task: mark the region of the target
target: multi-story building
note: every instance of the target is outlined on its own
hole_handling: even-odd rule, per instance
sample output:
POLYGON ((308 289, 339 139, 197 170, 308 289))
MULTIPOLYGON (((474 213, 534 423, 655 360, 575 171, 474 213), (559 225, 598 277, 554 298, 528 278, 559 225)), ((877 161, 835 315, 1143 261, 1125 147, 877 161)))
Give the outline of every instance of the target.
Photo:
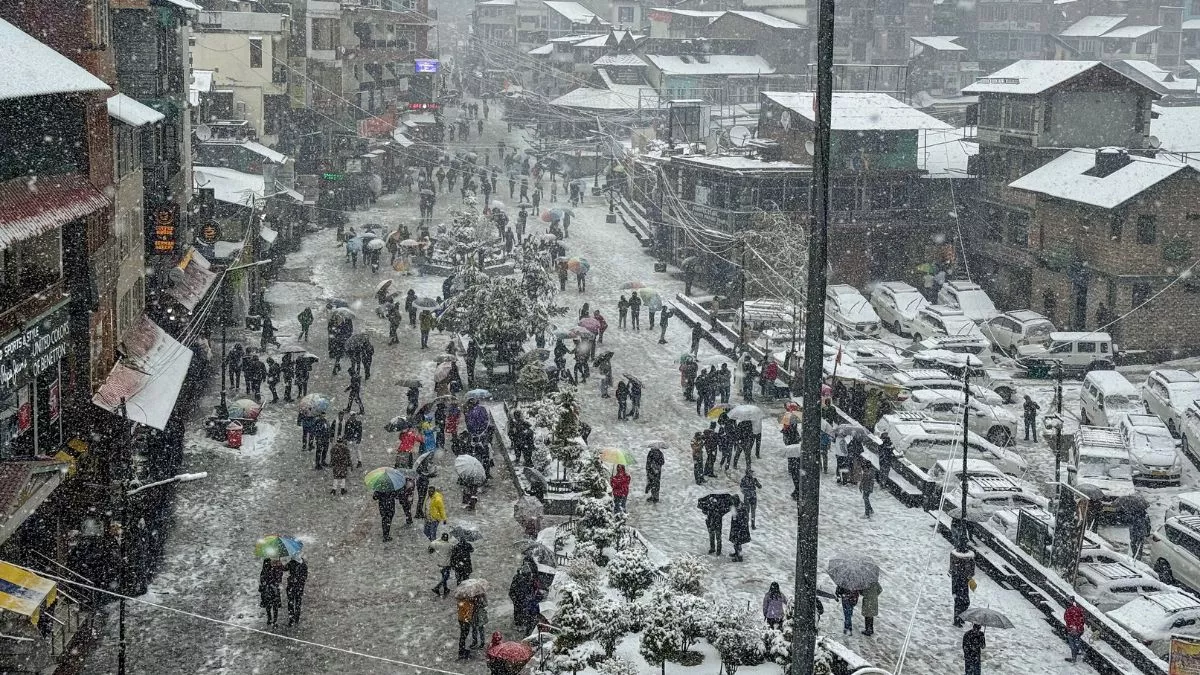
POLYGON ((1049 0, 1024 1, 1010 0, 979 0, 975 14, 976 32, 973 38, 981 72, 993 72, 1017 60, 1048 58, 1052 52, 1051 39, 1055 26, 1055 13, 1058 7, 1049 0))
POLYGON ((976 211, 965 219, 972 278, 986 286, 999 305, 1014 308, 1030 308, 1046 313, 1061 327, 1081 327, 1087 324, 1080 293, 1064 293, 1059 285, 1048 289, 1042 278, 1049 272, 1073 279, 1079 288, 1087 288, 1087 275, 1081 260, 1061 256, 1045 248, 1046 233, 1062 223, 1041 217, 1039 197, 1032 191, 1013 189, 1014 182, 1037 171, 1063 155, 1063 148, 1094 149, 1111 146, 1143 151, 1149 147, 1150 107, 1157 93, 1098 61, 1020 61, 981 79, 963 91, 979 96, 978 132, 979 154, 974 173, 979 176, 976 211))

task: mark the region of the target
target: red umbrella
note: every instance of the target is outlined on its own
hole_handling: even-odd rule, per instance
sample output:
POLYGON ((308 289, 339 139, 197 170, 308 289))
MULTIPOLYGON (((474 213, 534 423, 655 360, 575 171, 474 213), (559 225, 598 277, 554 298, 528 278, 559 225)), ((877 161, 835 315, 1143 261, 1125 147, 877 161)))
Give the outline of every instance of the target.
POLYGON ((491 660, 498 660, 520 666, 524 666, 533 656, 533 648, 528 643, 523 642, 505 641, 490 647, 487 651, 487 657, 491 660))
POLYGON ((551 221, 551 216, 549 210, 544 210, 540 216, 540 220, 547 223, 551 221))

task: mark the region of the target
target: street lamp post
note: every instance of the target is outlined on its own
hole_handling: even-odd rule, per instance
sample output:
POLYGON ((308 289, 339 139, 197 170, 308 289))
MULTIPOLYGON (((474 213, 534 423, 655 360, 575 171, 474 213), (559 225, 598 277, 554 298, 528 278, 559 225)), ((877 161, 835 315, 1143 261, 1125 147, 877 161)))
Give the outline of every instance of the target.
POLYGON ((610 160, 608 176, 606 180, 606 185, 608 193, 608 211, 606 218, 606 223, 616 223, 616 217, 614 203, 614 189, 613 178, 615 178, 614 163, 614 157, 610 156, 610 160))
MULTIPOLYGON (((222 296, 221 331, 221 380, 220 401, 216 412, 217 418, 223 420, 228 418, 227 393, 227 328, 230 305, 227 287, 223 284, 225 279, 224 274, 219 282, 221 286, 220 291, 222 296)), ((225 273, 259 266, 272 263, 272 259, 264 260, 227 268, 225 273)))
POLYGON ((599 189, 599 165, 602 145, 597 144, 594 162, 594 179, 593 190, 596 191, 599 189))

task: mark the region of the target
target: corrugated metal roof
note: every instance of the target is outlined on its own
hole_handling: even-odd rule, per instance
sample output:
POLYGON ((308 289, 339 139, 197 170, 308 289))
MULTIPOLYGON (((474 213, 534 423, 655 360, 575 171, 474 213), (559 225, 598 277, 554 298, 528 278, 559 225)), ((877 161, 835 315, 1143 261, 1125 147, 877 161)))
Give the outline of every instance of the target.
POLYGON ((63 55, 24 32, 9 22, 0 19, 0 62, 4 68, 4 76, 0 78, 0 100, 52 94, 60 94, 110 90, 108 85, 63 55))
POLYGON ((107 99, 106 103, 109 116, 134 127, 139 127, 160 121, 166 118, 164 114, 124 94, 119 93, 107 99))
POLYGON ((45 233, 110 205, 111 201, 85 179, 77 174, 69 174, 31 179, 21 178, 0 183, 0 251, 16 243, 45 233))
POLYGON ((123 357, 114 367, 93 398, 93 404, 113 412, 120 406, 121 400, 125 400, 128 419, 161 430, 165 429, 176 401, 193 355, 190 349, 174 339, 144 314, 122 341, 123 357))
POLYGON ((165 291, 170 295, 181 305, 190 311, 194 309, 207 292, 217 278, 216 274, 210 270, 210 263, 194 249, 191 252, 190 262, 183 271, 183 278, 165 291))

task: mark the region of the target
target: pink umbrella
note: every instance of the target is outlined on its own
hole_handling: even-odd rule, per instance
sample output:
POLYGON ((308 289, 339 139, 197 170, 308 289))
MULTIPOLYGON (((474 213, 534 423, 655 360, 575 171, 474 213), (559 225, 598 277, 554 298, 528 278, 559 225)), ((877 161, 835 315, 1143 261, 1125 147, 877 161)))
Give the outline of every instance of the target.
POLYGON ((600 323, 598 320, 592 317, 584 317, 577 324, 593 333, 599 333, 601 328, 600 323))

